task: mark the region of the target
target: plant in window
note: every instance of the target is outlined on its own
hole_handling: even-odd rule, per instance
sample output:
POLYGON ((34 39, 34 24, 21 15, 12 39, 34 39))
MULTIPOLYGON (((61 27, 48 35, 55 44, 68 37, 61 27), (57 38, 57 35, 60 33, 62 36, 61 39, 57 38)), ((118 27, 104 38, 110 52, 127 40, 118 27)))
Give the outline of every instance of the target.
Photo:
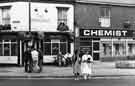
POLYGON ((69 28, 64 22, 60 22, 60 23, 57 28, 58 31, 68 31, 69 29, 69 28))

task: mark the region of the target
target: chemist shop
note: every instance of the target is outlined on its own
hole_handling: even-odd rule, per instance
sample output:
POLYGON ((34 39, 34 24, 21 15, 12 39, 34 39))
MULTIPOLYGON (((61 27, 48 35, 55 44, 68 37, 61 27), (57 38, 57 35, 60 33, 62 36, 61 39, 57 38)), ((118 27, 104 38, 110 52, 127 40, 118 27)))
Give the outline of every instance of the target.
POLYGON ((135 39, 133 38, 134 34, 134 31, 133 30, 117 29, 80 29, 79 32, 79 42, 75 42, 78 43, 79 43, 77 47, 79 46, 80 52, 84 53, 85 51, 89 51, 89 53, 93 56, 94 60, 108 61, 112 61, 116 60, 125 59, 125 60, 129 58, 134 58, 135 54, 135 39))

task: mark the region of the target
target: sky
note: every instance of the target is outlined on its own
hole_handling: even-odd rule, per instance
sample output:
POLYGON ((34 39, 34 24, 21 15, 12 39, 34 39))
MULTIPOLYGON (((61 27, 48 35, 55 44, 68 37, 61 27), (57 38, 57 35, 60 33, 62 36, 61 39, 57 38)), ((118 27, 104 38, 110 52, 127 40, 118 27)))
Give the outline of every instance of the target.
POLYGON ((113 3, 117 3, 130 4, 135 4, 135 0, 76 0, 78 1, 82 1, 95 2, 102 2, 113 3))

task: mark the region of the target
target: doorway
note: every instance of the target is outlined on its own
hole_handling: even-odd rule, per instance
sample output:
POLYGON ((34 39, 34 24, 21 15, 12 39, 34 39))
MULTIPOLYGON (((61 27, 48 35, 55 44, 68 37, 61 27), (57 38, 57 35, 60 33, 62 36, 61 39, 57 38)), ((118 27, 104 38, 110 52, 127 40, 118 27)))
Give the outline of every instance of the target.
POLYGON ((99 60, 100 56, 100 44, 99 40, 92 40, 92 45, 93 47, 92 51, 93 51, 92 55, 94 60, 99 60))

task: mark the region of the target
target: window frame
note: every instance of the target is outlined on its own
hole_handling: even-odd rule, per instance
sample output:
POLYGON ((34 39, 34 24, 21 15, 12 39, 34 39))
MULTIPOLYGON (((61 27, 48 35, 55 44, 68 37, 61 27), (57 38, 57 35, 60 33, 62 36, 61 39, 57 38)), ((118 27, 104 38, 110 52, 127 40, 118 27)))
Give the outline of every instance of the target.
MULTIPOLYGON (((60 39, 51 39, 51 41, 50 42, 43 41, 43 52, 45 52, 45 48, 46 46, 45 46, 45 42, 46 44, 51 44, 51 57, 53 55, 52 47, 53 43, 58 43, 58 46, 59 48, 58 48, 59 49, 58 51, 60 52, 62 50, 60 50, 61 49, 61 44, 66 44, 66 53, 68 51, 68 47, 70 47, 68 46, 68 41, 66 40, 65 41, 61 41, 60 39), (59 40, 59 41, 54 41, 54 40, 59 40)), ((46 55, 45 53, 42 54, 46 55)), ((62 53, 63 54, 63 53, 62 53)), ((47 55, 48 55, 48 54, 47 55)))
POLYGON ((56 7, 57 9, 57 19, 58 17, 57 21, 57 25, 59 25, 63 20, 64 22, 67 26, 68 18, 68 14, 67 13, 69 9, 69 7, 56 7), (59 19, 59 13, 62 12, 62 16, 63 14, 64 15, 63 13, 66 12, 66 18, 63 18, 63 16, 60 17, 59 19))
POLYGON ((18 52, 16 52, 16 55, 12 55, 12 49, 11 45, 14 44, 16 44, 16 49, 18 46, 17 40, 14 42, 11 41, 13 40, 7 40, 9 41, 2 40, 1 42, 0 40, 0 44, 2 44, 2 55, 0 56, 18 56, 18 52), (4 45, 7 44, 8 44, 9 48, 9 55, 5 55, 5 49, 4 45))

